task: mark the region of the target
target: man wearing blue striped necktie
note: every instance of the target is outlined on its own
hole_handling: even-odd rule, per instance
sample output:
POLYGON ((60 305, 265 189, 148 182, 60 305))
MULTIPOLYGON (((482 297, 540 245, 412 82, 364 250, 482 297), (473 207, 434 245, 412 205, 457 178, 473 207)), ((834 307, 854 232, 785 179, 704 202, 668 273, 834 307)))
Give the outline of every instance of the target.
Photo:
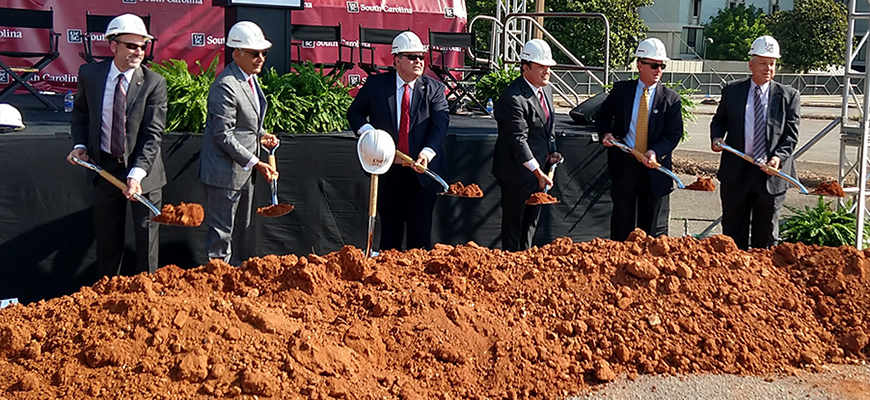
POLYGON ((792 154, 797 143, 800 117, 800 97, 796 90, 773 81, 776 67, 776 59, 780 58, 779 44, 771 36, 761 36, 751 45, 749 67, 752 73, 750 78, 731 82, 723 88, 721 100, 711 124, 712 151, 723 151, 719 144, 723 142, 753 157, 757 166, 753 166, 735 155, 727 152, 722 152, 718 177, 721 183, 720 192, 723 212, 722 219, 723 233, 732 237, 739 248, 766 248, 775 244, 778 239, 779 212, 789 183, 767 171, 764 167, 779 169, 792 176, 796 176, 792 154))

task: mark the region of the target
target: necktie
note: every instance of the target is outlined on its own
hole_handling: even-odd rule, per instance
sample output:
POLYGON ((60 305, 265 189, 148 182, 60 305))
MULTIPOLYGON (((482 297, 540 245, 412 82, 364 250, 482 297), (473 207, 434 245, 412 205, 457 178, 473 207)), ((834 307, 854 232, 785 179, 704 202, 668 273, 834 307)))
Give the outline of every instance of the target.
POLYGON ((254 79, 253 74, 248 80, 251 88, 254 104, 258 112, 260 111, 259 108, 259 100, 255 86, 254 81, 254 79))
POLYGON ((404 85, 404 91, 401 104, 401 113, 399 131, 398 146, 399 150, 406 154, 409 154, 409 138, 410 116, 410 87, 406 82, 404 85))
POLYGON ((545 122, 549 121, 550 115, 548 107, 545 100, 542 88, 539 88, 538 91, 539 98, 541 106, 544 112, 545 120, 545 122))
POLYGON ((113 115, 111 131, 111 153, 112 157, 123 157, 125 153, 126 127, 126 91, 123 84, 126 80, 125 74, 119 74, 114 93, 113 104, 113 115))
POLYGON ((645 153, 648 149, 648 114, 649 94, 648 87, 645 86, 638 105, 638 109, 636 125, 635 146, 633 147, 641 153, 645 153))
POLYGON ((767 163, 767 154, 768 148, 766 135, 767 135, 765 110, 762 99, 763 94, 760 86, 756 86, 754 98, 754 123, 753 146, 753 155, 757 163, 762 164, 767 163))

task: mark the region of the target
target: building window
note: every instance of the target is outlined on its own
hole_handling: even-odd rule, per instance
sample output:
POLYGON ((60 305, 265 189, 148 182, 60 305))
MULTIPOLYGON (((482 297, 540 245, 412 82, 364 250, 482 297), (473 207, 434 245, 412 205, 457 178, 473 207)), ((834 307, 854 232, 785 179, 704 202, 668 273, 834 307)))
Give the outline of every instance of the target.
POLYGON ((697 27, 684 27, 682 31, 681 39, 680 54, 693 55, 698 54, 698 47, 701 43, 703 39, 703 28, 697 27))
POLYGON ((740 5, 744 4, 744 0, 729 0, 728 2, 728 6, 729 8, 733 8, 739 5, 740 5))
POLYGON ((780 10, 779 0, 770 0, 770 12, 771 14, 776 12, 780 10))
POLYGON ((696 25, 700 24, 701 2, 703 0, 694 0, 692 9, 691 24, 695 24, 696 25))

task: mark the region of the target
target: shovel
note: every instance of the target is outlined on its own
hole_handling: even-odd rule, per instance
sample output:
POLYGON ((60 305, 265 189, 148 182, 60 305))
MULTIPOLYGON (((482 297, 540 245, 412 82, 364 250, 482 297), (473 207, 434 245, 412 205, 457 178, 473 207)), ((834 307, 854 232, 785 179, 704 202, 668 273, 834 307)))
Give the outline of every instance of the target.
POLYGON ((367 234, 366 257, 373 257, 377 255, 377 252, 372 253, 372 248, 377 211, 378 175, 373 173, 371 175, 370 193, 369 202, 367 234))
MULTIPOLYGON (((799 180, 771 167, 764 165, 763 167, 765 171, 773 172, 779 177, 788 181, 798 188, 801 194, 810 194, 810 193, 805 186, 801 184, 799 180)), ((719 147, 740 157, 754 165, 758 165, 753 158, 746 154, 737 150, 723 142, 719 142, 719 147)))
MULTIPOLYGON (((294 209, 294 205, 290 204, 278 204, 277 193, 277 179, 271 179, 270 182, 271 196, 272 202, 269 206, 258 208, 257 213, 262 216, 267 217, 276 217, 284 215, 290 212, 294 209)), ((277 143, 273 149, 267 149, 270 153, 268 157, 269 164, 273 169, 277 170, 276 163, 276 159, 274 154, 275 150, 279 147, 280 143, 277 143)))
MULTIPOLYGON (((82 160, 72 156, 73 161, 82 166, 98 173, 102 177, 123 191, 127 190, 128 186, 123 182, 100 167, 94 164, 82 160)), ((155 217, 160 216, 162 213, 156 206, 144 197, 139 194, 133 194, 134 199, 148 208, 155 217)), ((188 225, 173 224, 162 222, 154 222, 161 224, 179 226, 186 226, 188 225)))
POLYGON ((440 184, 442 187, 442 191, 436 194, 450 197, 471 198, 476 198, 474 197, 462 196, 449 193, 450 188, 446 181, 434 172, 418 163, 409 156, 397 149, 395 153, 397 157, 405 163, 418 169, 422 169, 424 174, 440 184))
MULTIPOLYGON (((679 178, 674 173, 657 162, 652 163, 652 164, 656 170, 670 177, 677 185, 678 189, 685 189, 685 186, 679 178)), ((613 141, 612 143, 619 148, 625 152, 633 155, 639 160, 643 159, 645 156, 637 150, 628 146, 623 143, 613 141)))
MULTIPOLYGON (((547 201, 540 197, 535 195, 540 195, 540 191, 532 194, 525 202, 525 204, 530 205, 548 205, 557 204, 561 203, 558 200, 554 201, 547 201)), ((548 178, 552 181, 554 177, 555 170, 558 165, 564 162, 564 157, 560 157, 558 161, 552 163, 548 171, 548 178)), ((547 195, 549 190, 551 189, 551 185, 546 185, 542 194, 547 195)), ((546 197, 552 197, 550 196, 543 196, 546 197)))
MULTIPOLYGON (((548 177, 552 182, 554 178, 554 174, 556 167, 564 162, 564 157, 560 156, 558 161, 554 163, 550 166, 548 174, 548 177)), ((544 191, 545 195, 551 189, 551 185, 546 185, 544 191)))

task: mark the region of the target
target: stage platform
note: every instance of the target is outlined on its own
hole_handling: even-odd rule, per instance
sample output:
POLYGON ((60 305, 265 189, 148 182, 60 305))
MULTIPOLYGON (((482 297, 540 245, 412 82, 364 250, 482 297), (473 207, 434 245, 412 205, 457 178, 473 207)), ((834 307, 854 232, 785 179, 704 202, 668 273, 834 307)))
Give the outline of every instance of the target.
MULTIPOLYGON (((64 159, 73 144, 68 135, 68 114, 49 111, 22 99, 26 130, 0 136, 0 153, 5 165, 0 187, 0 298, 17 297, 27 302, 69 293, 94 282, 94 249, 90 185, 86 180, 86 169, 68 164, 64 159)), ((296 210, 280 218, 263 218, 255 215, 250 242, 253 255, 326 253, 340 249, 345 244, 365 247, 369 180, 360 167, 355 151, 356 138, 348 132, 328 134, 281 135, 282 145, 276 153, 280 173, 279 201, 296 204, 296 210)), ((472 240, 487 247, 500 248, 500 192, 491 172, 492 152, 497 134, 495 121, 487 116, 452 116, 444 151, 449 169, 444 178, 449 182, 478 183, 486 194, 481 200, 440 197, 436 206, 432 239, 439 243, 459 244, 472 240)), ((534 243, 543 244, 565 235, 579 241, 608 236, 611 205, 605 152, 587 127, 572 125, 567 115, 557 115, 557 145, 567 160, 557 171, 553 193, 562 204, 545 206, 534 243)), ((166 133, 162 146, 169 184, 164 189, 165 203, 204 202, 204 191, 197 178, 200 136, 184 133, 166 133)), ((163 226, 161 232, 160 262, 190 268, 205 263, 205 227, 187 228, 163 226)), ((261 179, 256 182, 255 207, 270 203, 268 185, 261 179)), ((132 256, 132 228, 128 227, 128 255, 132 256)), ((132 265, 127 256, 125 271, 132 265)))

